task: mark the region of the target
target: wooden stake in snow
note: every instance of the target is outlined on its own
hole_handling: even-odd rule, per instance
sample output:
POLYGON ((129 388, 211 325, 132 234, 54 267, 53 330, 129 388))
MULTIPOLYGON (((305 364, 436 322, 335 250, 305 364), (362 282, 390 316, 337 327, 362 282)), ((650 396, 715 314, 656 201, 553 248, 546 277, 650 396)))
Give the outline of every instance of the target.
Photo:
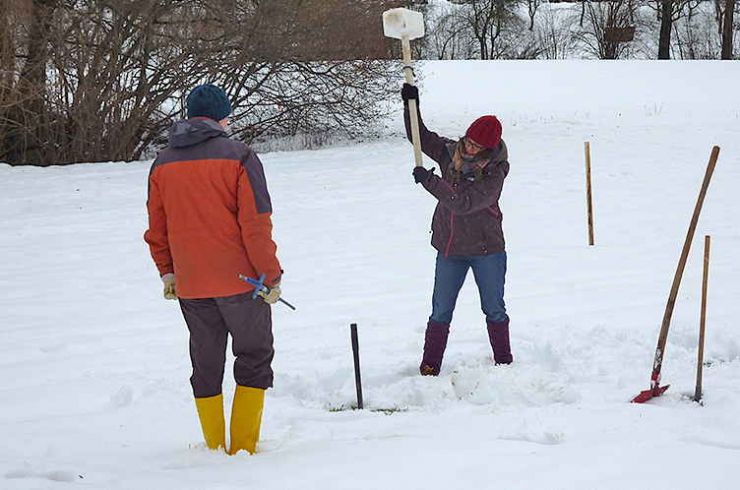
POLYGON ((700 402, 702 397, 702 385, 703 367, 706 321, 706 316, 708 289, 708 281, 710 256, 711 236, 705 236, 703 269, 702 290, 699 339, 697 365, 696 385, 694 401, 700 402))
POLYGON ((589 246, 594 246, 594 234, 593 211, 592 194, 591 171, 591 161, 590 142, 586 141, 584 145, 585 152, 586 174, 587 200, 587 214, 588 230, 589 246))
POLYGON ((650 389, 643 391, 632 399, 632 403, 643 403, 654 397, 662 395, 670 385, 660 386, 661 371, 670 324, 681 281, 700 214, 707 191, 719 156, 720 148, 716 145, 712 150, 700 191, 690 223, 673 281, 663 318, 655 354, 653 368, 651 376, 650 389))
MULTIPOLYGON (((407 84, 415 85, 411 56, 410 40, 423 37, 425 32, 424 27, 423 14, 403 8, 389 9, 383 13, 384 36, 401 40, 402 46, 405 80, 407 84)), ((422 166, 422 156, 417 115, 417 107, 416 100, 409 100, 409 110, 416 166, 422 166)))

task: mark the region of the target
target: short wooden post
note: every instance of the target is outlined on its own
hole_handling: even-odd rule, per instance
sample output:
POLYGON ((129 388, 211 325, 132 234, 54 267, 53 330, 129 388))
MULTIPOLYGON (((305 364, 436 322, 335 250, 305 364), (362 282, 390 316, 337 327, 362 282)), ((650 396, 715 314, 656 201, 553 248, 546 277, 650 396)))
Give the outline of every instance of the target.
POLYGON ((708 289, 708 281, 710 256, 711 236, 705 236, 703 269, 702 290, 700 321, 700 327, 697 366, 696 385, 694 401, 700 402, 702 397, 702 387, 703 365, 706 323, 706 316, 708 289))
POLYGON ((587 214, 589 247, 594 245, 593 209, 592 196, 591 169, 591 161, 590 142, 586 141, 584 146, 585 146, 586 179, 587 189, 587 214))

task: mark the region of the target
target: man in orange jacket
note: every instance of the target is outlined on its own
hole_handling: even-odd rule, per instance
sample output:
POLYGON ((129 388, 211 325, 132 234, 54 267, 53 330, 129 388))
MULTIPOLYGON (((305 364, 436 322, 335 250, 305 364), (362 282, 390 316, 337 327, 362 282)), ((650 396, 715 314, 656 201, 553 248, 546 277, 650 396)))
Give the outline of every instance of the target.
POLYGON ((281 269, 272 237, 271 202, 262 165, 256 154, 245 144, 229 139, 225 132, 232 107, 224 91, 214 85, 206 84, 194 88, 186 99, 188 119, 174 123, 170 131, 168 148, 160 152, 153 164, 149 176, 148 210, 149 227, 144 236, 163 282, 165 299, 178 299, 190 334, 190 354, 193 372, 190 379, 206 444, 211 449, 226 448, 222 387, 228 333, 232 336, 236 389, 231 414, 229 455, 244 449, 254 454, 259 436, 265 392, 273 383, 271 364, 274 355, 270 305, 279 300, 281 269), (239 274, 254 277, 265 275, 267 289, 252 299, 253 287, 239 279, 239 274))

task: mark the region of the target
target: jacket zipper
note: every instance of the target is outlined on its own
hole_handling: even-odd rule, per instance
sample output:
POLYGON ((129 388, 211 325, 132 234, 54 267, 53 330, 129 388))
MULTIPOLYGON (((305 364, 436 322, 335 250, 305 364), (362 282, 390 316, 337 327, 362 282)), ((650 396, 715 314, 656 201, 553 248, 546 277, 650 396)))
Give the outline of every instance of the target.
MULTIPOLYGON (((445 257, 448 257, 452 244, 454 236, 454 220, 455 216, 454 212, 450 211, 450 234, 447 245, 445 249, 445 257)), ((442 181, 449 187, 451 191, 455 192, 457 189, 457 183, 450 184, 445 180, 442 181)))

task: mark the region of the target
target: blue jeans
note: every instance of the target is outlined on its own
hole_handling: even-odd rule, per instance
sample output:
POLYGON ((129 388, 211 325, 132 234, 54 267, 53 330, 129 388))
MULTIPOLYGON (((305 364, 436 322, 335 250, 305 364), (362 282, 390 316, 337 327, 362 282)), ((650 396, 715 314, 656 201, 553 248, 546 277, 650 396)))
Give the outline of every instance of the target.
POLYGON ((437 254, 433 298, 433 310, 429 320, 450 325, 458 294, 463 285, 468 269, 472 268, 481 299, 481 307, 489 322, 502 322, 508 319, 504 301, 504 289, 506 269, 506 252, 478 256, 452 256, 446 257, 441 253, 437 254))

